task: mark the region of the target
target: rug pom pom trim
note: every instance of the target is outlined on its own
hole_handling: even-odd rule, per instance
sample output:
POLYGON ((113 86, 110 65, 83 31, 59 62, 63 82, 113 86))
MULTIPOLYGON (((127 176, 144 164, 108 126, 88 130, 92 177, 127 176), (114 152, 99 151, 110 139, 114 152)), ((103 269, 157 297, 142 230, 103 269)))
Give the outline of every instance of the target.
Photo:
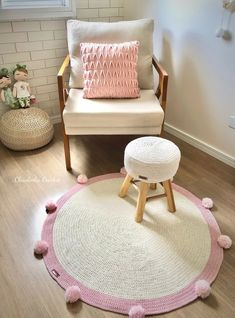
POLYGON ((126 169, 124 168, 126 167, 123 167, 120 169, 120 173, 124 175, 128 174, 127 173, 126 169))
POLYGON ((74 303, 78 301, 81 297, 81 292, 79 287, 74 285, 75 286, 70 286, 66 288, 65 295, 65 299, 66 303, 74 303))
POLYGON ((232 246, 232 241, 230 237, 226 235, 220 235, 217 240, 217 242, 221 248, 228 249, 232 246))
POLYGON ((84 174, 80 174, 77 178, 77 182, 80 184, 84 184, 88 182, 88 177, 84 174))
POLYGON ((141 305, 137 305, 132 307, 131 308, 129 312, 129 318, 144 318, 145 316, 145 310, 141 305))
POLYGON ((198 280, 195 284, 195 292, 197 296, 202 298, 203 299, 207 298, 210 294, 211 292, 211 288, 209 283, 205 280, 198 280))
POLYGON ((34 249, 34 253, 38 255, 43 255, 47 253, 49 245, 48 244, 46 241, 40 240, 41 241, 37 241, 35 244, 34 249))
POLYGON ((208 209, 211 209, 213 207, 213 203, 214 204, 212 199, 210 198, 205 197, 205 198, 202 199, 202 206, 208 209))
POLYGON ((55 212, 57 208, 57 204, 53 201, 48 201, 45 206, 45 208, 47 213, 51 213, 55 212))

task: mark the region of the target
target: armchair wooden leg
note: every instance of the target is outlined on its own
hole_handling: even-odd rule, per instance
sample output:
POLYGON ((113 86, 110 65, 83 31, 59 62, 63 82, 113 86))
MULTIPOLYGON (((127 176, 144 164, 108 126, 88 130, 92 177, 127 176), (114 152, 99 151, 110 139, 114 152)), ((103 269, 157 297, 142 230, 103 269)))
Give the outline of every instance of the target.
POLYGON ((151 191, 152 190, 156 190, 157 188, 157 183, 151 183, 150 186, 151 191))
POLYGON ((71 170, 71 165, 70 150, 69 140, 69 136, 64 133, 63 140, 64 138, 64 148, 65 158, 66 168, 67 170, 71 170))
POLYGON ((140 222, 143 220, 143 216, 146 200, 149 184, 144 182, 140 182, 139 191, 139 193, 137 203, 137 207, 136 212, 135 221, 139 223, 140 222))
POLYGON ((131 184, 132 179, 133 181, 133 177, 131 177, 131 176, 127 174, 121 187, 121 189, 119 193, 119 195, 121 198, 125 197, 131 184))
POLYGON ((166 180, 168 181, 163 181, 163 185, 166 193, 168 205, 168 210, 171 212, 175 212, 176 210, 174 199, 171 183, 171 180, 166 180))

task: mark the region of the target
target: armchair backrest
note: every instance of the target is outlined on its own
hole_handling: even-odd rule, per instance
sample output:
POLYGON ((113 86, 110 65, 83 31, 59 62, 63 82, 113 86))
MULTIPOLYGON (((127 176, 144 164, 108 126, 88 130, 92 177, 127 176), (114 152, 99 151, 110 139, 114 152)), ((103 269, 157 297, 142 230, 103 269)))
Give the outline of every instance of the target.
POLYGON ((115 22, 111 23, 99 22, 89 22, 74 20, 70 20, 67 22, 68 42, 68 48, 69 50, 71 67, 70 80, 69 84, 71 88, 83 88, 83 74, 82 63, 80 53, 80 43, 84 42, 105 43, 119 43, 131 41, 140 41, 138 63, 137 68, 139 85, 141 89, 153 89, 152 59, 153 55, 153 35, 154 23, 152 19, 142 19, 140 20, 115 22))

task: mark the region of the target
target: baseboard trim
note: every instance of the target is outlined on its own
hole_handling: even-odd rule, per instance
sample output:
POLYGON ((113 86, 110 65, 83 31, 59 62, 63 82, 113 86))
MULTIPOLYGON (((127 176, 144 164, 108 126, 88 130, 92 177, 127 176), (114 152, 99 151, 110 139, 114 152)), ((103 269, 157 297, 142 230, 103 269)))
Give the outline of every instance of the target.
MULTIPOLYGON (((165 122, 164 126, 164 130, 169 133, 190 144, 195 147, 212 156, 217 159, 234 168, 235 168, 235 158, 206 143, 196 138, 177 128, 165 122)), ((50 117, 53 124, 56 124, 61 123, 61 117, 60 115, 56 115, 50 117)))
POLYGON ((61 116, 60 115, 56 115, 54 116, 50 116, 53 126, 55 124, 61 123, 61 116))
POLYGON ((164 126, 164 130, 169 133, 190 144, 195 147, 212 156, 230 166, 235 168, 235 158, 229 155, 210 145, 196 138, 177 128, 165 122, 164 126))

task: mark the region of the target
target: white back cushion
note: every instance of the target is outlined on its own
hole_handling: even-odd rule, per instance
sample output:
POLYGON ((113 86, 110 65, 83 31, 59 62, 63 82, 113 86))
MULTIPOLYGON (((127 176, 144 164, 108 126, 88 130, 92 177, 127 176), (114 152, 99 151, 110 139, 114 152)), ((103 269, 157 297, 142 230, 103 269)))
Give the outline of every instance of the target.
POLYGON ((153 35, 154 23, 152 19, 143 19, 139 20, 114 22, 112 23, 98 22, 89 22, 74 20, 67 20, 68 43, 68 47, 71 60, 71 72, 69 84, 71 88, 83 88, 83 72, 80 51, 80 43, 84 42, 105 43, 119 43, 131 41, 139 41, 140 43, 137 69, 139 85, 141 89, 151 89, 153 86, 152 61, 153 51, 153 35))

